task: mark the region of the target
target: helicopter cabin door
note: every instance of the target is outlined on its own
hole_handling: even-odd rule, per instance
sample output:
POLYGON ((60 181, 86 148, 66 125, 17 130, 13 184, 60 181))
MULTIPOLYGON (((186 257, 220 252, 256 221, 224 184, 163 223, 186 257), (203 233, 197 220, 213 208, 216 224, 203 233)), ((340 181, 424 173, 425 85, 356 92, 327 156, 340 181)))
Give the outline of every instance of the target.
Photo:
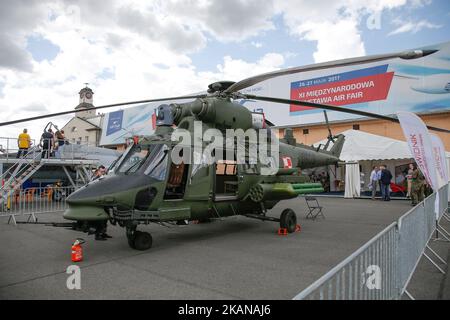
POLYGON ((220 201, 221 200, 225 201, 228 200, 236 200, 237 198, 238 187, 237 164, 236 160, 218 160, 216 164, 214 189, 215 193, 215 199, 220 201))

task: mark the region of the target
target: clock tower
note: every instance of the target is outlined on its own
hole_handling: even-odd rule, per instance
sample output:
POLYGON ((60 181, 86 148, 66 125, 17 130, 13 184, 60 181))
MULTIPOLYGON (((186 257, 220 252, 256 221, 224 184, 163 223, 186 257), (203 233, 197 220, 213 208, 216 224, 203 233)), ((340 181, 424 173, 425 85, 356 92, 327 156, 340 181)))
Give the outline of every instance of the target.
POLYGON ((95 117, 95 110, 90 109, 94 107, 93 102, 93 96, 94 92, 86 85, 86 87, 80 90, 79 95, 79 103, 77 107, 74 109, 79 110, 83 110, 76 113, 76 117, 77 116, 81 118, 86 118, 95 117))

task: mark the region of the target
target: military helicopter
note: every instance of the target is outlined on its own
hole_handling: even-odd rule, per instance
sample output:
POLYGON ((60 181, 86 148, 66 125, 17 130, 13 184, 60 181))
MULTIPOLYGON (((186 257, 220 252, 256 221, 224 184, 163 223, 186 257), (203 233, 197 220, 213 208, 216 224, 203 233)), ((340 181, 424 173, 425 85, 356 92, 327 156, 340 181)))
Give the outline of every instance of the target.
MULTIPOLYGON (((313 65, 287 69, 264 74, 237 82, 224 81, 210 84, 206 94, 129 102, 96 107, 95 109, 149 102, 196 99, 192 102, 163 104, 157 108, 155 133, 150 136, 136 137, 128 148, 112 166, 106 176, 91 182, 71 194, 67 199, 68 208, 64 213, 64 218, 78 223, 85 231, 107 221, 125 228, 129 246, 140 251, 150 249, 153 241, 150 233, 136 230, 139 225, 152 223, 163 224, 184 224, 188 221, 242 215, 250 218, 277 222, 289 233, 295 232, 298 223, 294 209, 285 209, 279 218, 267 216, 267 212, 279 202, 299 195, 323 191, 321 184, 310 183, 299 170, 338 163, 345 137, 341 135, 335 136, 330 133, 328 139, 334 145, 329 151, 296 143, 291 131, 287 130, 283 139, 278 141, 271 129, 271 124, 261 113, 253 112, 235 101, 241 99, 250 99, 285 104, 291 104, 344 112, 397 122, 396 118, 363 111, 296 100, 245 94, 240 91, 262 81, 280 76, 330 67, 330 62, 313 65), (254 130, 258 132, 269 132, 265 137, 251 140, 226 139, 207 155, 213 159, 203 159, 205 152, 196 150, 195 129, 199 122, 201 138, 209 130, 224 133, 228 130, 254 130), (268 143, 271 147, 275 141, 278 148, 277 159, 272 157, 251 159, 245 152, 243 157, 238 154, 239 147, 247 151, 253 146, 268 143), (191 138, 182 142, 173 138, 181 133, 189 133, 191 138), (174 162, 174 155, 199 161, 174 162), (229 155, 225 160, 215 156, 219 150, 229 155)), ((432 50, 424 50, 335 61, 332 66, 343 66, 392 58, 413 59, 432 54, 432 50)), ((75 112, 70 111, 1 123, 0 126, 75 112)), ((201 148, 207 148, 211 141, 201 141, 201 148)), ((446 132, 450 131, 442 128, 430 127, 428 129, 446 132)))

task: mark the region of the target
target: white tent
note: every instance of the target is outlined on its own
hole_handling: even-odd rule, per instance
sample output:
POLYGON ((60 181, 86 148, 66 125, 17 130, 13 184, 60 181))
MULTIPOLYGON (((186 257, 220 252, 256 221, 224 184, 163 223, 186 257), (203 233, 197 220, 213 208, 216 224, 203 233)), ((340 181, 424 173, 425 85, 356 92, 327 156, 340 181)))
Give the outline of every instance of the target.
MULTIPOLYGON (((362 183, 361 179, 360 164, 365 172, 363 182, 367 183, 370 177, 372 165, 385 163, 395 176, 395 166, 408 163, 413 160, 407 142, 368 133, 363 131, 355 130, 348 130, 341 133, 345 135, 345 140, 341 154, 340 159, 345 162, 345 192, 344 197, 349 198, 359 197, 362 183)), ((325 145, 327 140, 325 139, 313 145, 317 148, 320 144, 325 145)), ((447 152, 447 164, 450 171, 450 152, 447 152)), ((333 146, 331 143, 329 149, 333 146)))
MULTIPOLYGON (((348 130, 341 133, 345 135, 345 142, 340 157, 341 160, 351 162, 351 161, 374 160, 405 159, 412 158, 408 145, 406 142, 373 134, 358 130, 348 130)), ((315 146, 320 144, 324 145, 326 143, 326 139, 315 144, 315 146)))
MULTIPOLYGON (((361 190, 361 177, 360 166, 361 162, 365 162, 366 171, 370 170, 371 165, 368 161, 381 161, 385 162, 388 160, 408 160, 412 158, 409 148, 406 142, 368 133, 363 131, 355 130, 348 130, 341 133, 345 135, 345 142, 340 157, 346 163, 345 170, 345 192, 344 197, 349 198, 359 197, 361 190)), ((320 144, 324 145, 327 140, 323 140, 315 144, 316 147, 320 144)), ((365 180, 368 180, 368 174, 365 174, 365 180)))

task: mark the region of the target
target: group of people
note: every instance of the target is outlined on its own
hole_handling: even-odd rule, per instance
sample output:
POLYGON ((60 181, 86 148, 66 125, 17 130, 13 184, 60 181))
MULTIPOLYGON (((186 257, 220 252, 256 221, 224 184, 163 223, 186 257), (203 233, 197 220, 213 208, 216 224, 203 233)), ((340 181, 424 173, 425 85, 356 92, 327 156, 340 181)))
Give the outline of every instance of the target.
MULTIPOLYGON (((39 145, 42 149, 42 153, 41 156, 44 160, 54 156, 58 158, 61 156, 61 153, 66 142, 64 130, 58 130, 54 133, 52 129, 50 128, 42 134, 39 145)), ((32 144, 30 136, 27 129, 23 129, 23 132, 19 135, 17 140, 18 146, 17 158, 24 157, 28 154, 28 151, 32 144)))
POLYGON ((61 153, 66 142, 64 130, 58 130, 54 133, 50 127, 49 129, 42 134, 40 142, 40 146, 42 147, 42 152, 41 157, 45 159, 52 157, 61 158, 61 153))
POLYGON ((381 193, 381 200, 386 201, 390 201, 390 184, 393 177, 392 174, 385 164, 378 166, 374 166, 370 176, 369 187, 372 192, 372 200, 376 200, 375 199, 377 188, 379 186, 381 193))
MULTIPOLYGON (((412 163, 408 165, 408 170, 406 175, 407 185, 407 197, 411 198, 411 205, 414 206, 423 201, 426 193, 427 188, 427 184, 424 176, 416 164, 412 163)), ((386 168, 385 164, 380 166, 374 166, 370 178, 370 183, 369 187, 372 192, 372 200, 375 200, 376 190, 377 192, 377 185, 380 188, 382 196, 382 200, 386 201, 390 201, 390 190, 389 186, 393 177, 390 171, 386 168)))

